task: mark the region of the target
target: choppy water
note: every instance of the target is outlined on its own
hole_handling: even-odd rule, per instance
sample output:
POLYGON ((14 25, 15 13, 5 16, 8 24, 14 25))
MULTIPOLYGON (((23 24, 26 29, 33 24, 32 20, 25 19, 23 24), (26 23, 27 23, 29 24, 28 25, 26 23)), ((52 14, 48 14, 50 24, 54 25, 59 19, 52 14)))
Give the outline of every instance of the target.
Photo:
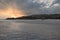
POLYGON ((60 20, 0 20, 0 40, 60 40, 60 20))

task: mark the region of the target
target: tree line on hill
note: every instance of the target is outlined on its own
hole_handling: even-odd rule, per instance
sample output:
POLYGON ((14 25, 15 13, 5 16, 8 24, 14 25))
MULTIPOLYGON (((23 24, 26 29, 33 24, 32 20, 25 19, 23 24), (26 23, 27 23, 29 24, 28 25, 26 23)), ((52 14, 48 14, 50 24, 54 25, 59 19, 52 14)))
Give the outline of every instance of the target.
POLYGON ((60 19, 60 14, 40 14, 36 15, 32 15, 20 17, 14 18, 6 18, 7 20, 11 20, 22 19, 60 19))

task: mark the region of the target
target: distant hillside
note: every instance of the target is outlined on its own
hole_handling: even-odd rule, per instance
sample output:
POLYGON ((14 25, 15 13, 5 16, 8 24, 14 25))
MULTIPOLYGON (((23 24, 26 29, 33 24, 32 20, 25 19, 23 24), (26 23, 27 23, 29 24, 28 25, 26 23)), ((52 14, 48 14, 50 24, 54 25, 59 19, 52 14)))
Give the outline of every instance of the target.
POLYGON ((26 16, 15 18, 6 18, 7 20, 11 20, 22 19, 30 19, 28 20, 33 19, 60 19, 60 14, 40 14, 38 15, 32 15, 26 16))

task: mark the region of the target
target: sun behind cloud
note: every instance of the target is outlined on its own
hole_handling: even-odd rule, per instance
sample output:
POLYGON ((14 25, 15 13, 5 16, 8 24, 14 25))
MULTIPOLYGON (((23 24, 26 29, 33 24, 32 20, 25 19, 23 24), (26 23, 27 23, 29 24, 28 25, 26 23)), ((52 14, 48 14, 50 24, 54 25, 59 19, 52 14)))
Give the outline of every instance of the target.
POLYGON ((0 17, 8 18, 8 17, 12 18, 11 17, 15 18, 18 17, 26 16, 25 12, 21 10, 19 10, 16 8, 10 5, 9 7, 8 5, 8 7, 4 9, 0 9, 0 17))

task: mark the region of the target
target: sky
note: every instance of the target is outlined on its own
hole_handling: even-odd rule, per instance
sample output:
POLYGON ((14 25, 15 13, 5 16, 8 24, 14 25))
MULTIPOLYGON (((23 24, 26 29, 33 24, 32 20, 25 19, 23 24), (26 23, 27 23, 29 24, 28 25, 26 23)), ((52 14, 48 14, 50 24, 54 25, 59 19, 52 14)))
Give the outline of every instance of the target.
POLYGON ((13 17, 17 15, 17 18, 19 15, 32 15, 32 14, 59 14, 60 13, 60 0, 0 0, 0 18, 4 18, 5 17, 6 18, 6 17, 13 17), (17 9, 15 11, 17 11, 17 12, 13 12, 13 13, 12 12, 11 13, 8 13, 10 11, 14 9, 17 9), (8 11, 8 10, 10 10, 8 11), (9 14, 7 15, 7 14, 9 14), (15 14, 17 14, 15 15, 15 14), (4 12, 4 13, 3 13, 4 12), (12 14, 13 14, 13 15, 12 14), (12 16, 11 16, 12 15, 12 16))

